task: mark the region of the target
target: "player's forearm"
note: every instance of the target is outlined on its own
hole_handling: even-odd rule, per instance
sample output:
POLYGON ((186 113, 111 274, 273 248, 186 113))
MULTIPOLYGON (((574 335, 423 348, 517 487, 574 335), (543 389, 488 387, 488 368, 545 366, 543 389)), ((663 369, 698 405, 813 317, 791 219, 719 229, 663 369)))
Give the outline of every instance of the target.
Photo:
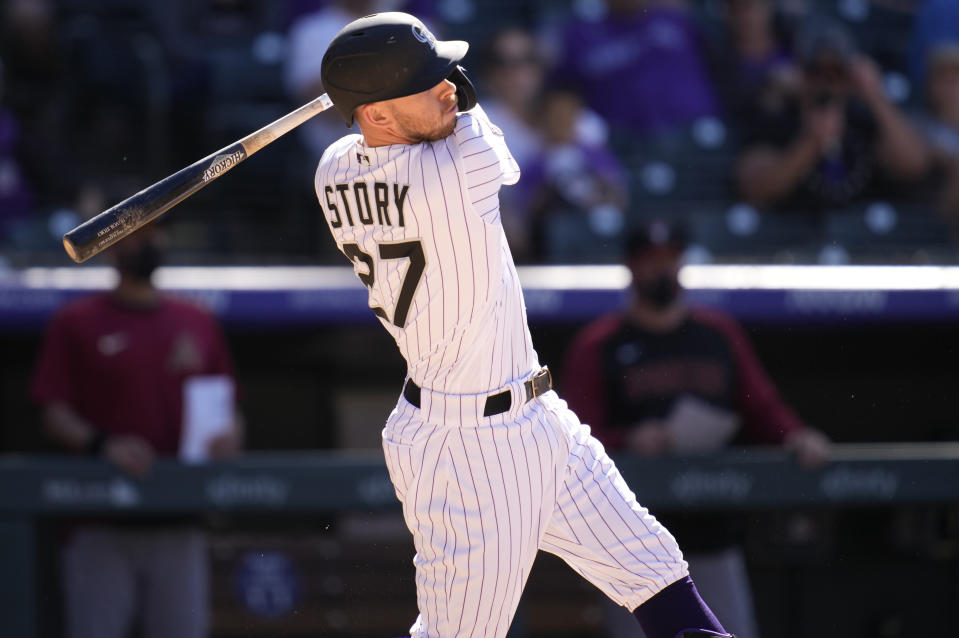
POLYGON ((84 452, 90 449, 91 445, 98 433, 95 427, 84 419, 69 406, 63 403, 55 402, 46 405, 43 409, 42 419, 45 432, 50 439, 66 449, 77 452, 84 452))

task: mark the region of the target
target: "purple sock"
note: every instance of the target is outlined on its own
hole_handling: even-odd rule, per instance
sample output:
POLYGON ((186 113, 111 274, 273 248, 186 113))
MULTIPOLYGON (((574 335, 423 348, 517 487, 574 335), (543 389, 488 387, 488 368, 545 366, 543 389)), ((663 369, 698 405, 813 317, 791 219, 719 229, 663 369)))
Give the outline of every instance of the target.
POLYGON ((676 638, 683 630, 708 630, 723 634, 727 633, 697 591, 691 578, 687 577, 669 585, 643 604, 636 608, 634 614, 640 623, 647 638, 676 638))

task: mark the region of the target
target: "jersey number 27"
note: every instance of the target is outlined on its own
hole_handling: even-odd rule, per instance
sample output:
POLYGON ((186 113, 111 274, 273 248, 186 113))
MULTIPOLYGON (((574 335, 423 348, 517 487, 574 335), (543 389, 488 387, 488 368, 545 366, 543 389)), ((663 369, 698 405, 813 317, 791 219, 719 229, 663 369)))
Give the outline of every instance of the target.
MULTIPOLYGON (((395 307, 392 320, 382 307, 371 308, 375 314, 401 328, 405 327, 409 310, 414 294, 425 268, 425 255, 420 240, 413 240, 397 243, 381 243, 377 245, 380 259, 397 259, 408 258, 409 262, 395 307)), ((373 256, 361 250, 357 243, 345 243, 342 247, 343 253, 354 263, 363 263, 367 268, 367 273, 357 272, 358 276, 367 288, 371 289, 375 283, 375 265, 373 256)))

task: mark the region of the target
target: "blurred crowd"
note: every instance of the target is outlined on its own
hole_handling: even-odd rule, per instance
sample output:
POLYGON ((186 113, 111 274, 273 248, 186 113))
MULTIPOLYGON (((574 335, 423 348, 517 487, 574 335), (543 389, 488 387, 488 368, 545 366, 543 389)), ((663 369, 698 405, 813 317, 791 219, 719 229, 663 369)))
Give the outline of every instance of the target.
MULTIPOLYGON (((0 267, 68 263, 59 243, 63 232, 124 198, 322 94, 319 63, 331 37, 351 19, 379 10, 400 9, 420 15, 440 37, 471 42, 466 64, 489 118, 501 128, 524 177, 500 193, 502 217, 516 260, 523 263, 623 263, 631 274, 627 304, 585 326, 566 351, 561 391, 610 451, 644 456, 718 450, 732 445, 781 445, 809 469, 829 459, 831 441, 781 397, 741 326, 717 310, 694 307, 684 298, 678 274, 683 261, 957 263, 959 253, 959 0, 191 0, 0 0, 0 267)), ((232 359, 215 319, 158 294, 149 277, 158 263, 344 263, 327 235, 313 191, 313 170, 325 146, 348 131, 337 116, 322 114, 270 146, 148 228, 103 254, 119 273, 115 288, 64 307, 47 328, 30 386, 46 435, 63 449, 103 457, 133 476, 146 473, 156 458, 177 454, 184 378, 196 374, 234 377, 232 359), (129 400, 103 405, 85 385, 106 378, 129 400), (129 416, 152 404, 153 422, 129 416)), ((143 615, 144 635, 204 635, 208 623, 206 565, 195 553, 206 551, 197 519, 85 522, 63 547, 64 622, 78 636, 123 635, 135 615, 143 615), (161 583, 166 593, 144 601, 121 593, 129 580, 161 583)), ((744 520, 692 514, 670 520, 702 582, 742 638, 759 635, 744 556, 744 520)), ((246 370, 261 394, 244 405, 274 437, 275 387, 303 371, 283 360, 285 381, 265 383, 268 372, 246 370)), ((210 442, 209 457, 226 459, 244 449, 245 417, 237 408, 223 437, 210 442)), ((293 403, 283 418, 322 421, 306 403, 293 403)), ((632 638, 620 626, 608 608, 603 619, 609 636, 632 638)), ((290 392, 323 385, 307 374, 290 392)))
MULTIPOLYGON (((628 231, 655 217, 685 221, 691 232, 689 258, 705 261, 953 263, 959 250, 959 4, 951 0, 460 0, 206 0, 202 2, 110 0, 2 0, 0 24, 0 248, 9 264, 59 258, 59 237, 74 224, 267 123, 323 92, 318 69, 328 41, 348 20, 373 11, 399 9, 420 15, 440 36, 471 41, 467 70, 478 86, 481 104, 502 130, 525 175, 518 186, 503 191, 503 219, 518 261, 537 264, 616 261, 628 231)), ((347 132, 336 118, 320 115, 236 170, 244 174, 187 201, 171 226, 171 258, 196 263, 316 262, 336 259, 319 230, 311 177, 315 162, 328 143, 347 132)))

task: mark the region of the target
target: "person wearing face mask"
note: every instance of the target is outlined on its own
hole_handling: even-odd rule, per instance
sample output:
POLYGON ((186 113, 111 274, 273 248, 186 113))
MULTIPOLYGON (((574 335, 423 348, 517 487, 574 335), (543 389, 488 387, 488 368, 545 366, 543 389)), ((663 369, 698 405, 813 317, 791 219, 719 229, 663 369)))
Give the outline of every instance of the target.
MULTIPOLYGON (((683 226, 656 219, 627 237, 625 263, 632 277, 627 306, 590 323, 579 332, 568 351, 563 369, 562 387, 568 404, 610 452, 650 455, 715 450, 730 444, 774 444, 792 449, 803 467, 816 467, 829 457, 829 441, 823 433, 805 424, 783 400, 762 367, 743 329, 730 317, 718 311, 691 305, 685 298, 678 278, 687 237, 683 226)), ((697 586, 729 630, 742 638, 758 636, 742 549, 743 521, 728 516, 678 512, 662 516, 681 544, 697 586)), ((615 608, 607 606, 605 616, 607 633, 614 638, 642 636, 615 608)))
MULTIPOLYGON (((150 225, 112 247, 108 253, 118 276, 113 289, 70 302, 58 311, 48 326, 30 385, 32 398, 39 407, 45 434, 60 448, 73 453, 100 457, 131 477, 146 477, 156 459, 178 455, 184 411, 184 386, 193 376, 222 375, 233 381, 233 366, 220 326, 210 314, 195 305, 162 293, 152 283, 152 274, 162 260, 162 231, 150 225)), ((153 518, 101 518, 68 522, 61 560, 66 638, 123 638, 136 623, 145 638, 202 638, 208 631, 208 577, 205 539, 198 520, 170 516, 153 518)), ((226 458, 241 450, 243 431, 240 410, 234 410, 231 427, 207 444, 210 458, 226 458)))

